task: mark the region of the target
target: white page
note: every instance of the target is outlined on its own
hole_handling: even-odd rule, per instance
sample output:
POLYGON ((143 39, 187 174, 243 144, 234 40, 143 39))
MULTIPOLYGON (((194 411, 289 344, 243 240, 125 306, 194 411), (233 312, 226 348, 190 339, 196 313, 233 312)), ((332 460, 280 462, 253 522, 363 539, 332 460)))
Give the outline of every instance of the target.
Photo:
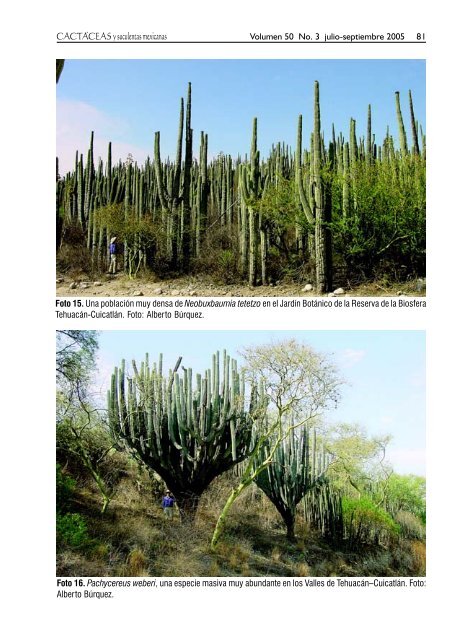
MULTIPOLYGON (((324 632, 333 636, 372 637, 458 631, 463 626, 459 600, 462 594, 465 560, 450 552, 460 543, 450 533, 464 531, 464 452, 466 416, 462 404, 465 393, 463 364, 468 356, 465 335, 465 248, 466 214, 462 194, 464 158, 462 135, 466 103, 463 97, 465 52, 462 45, 462 15, 456 15, 451 26, 446 25, 452 6, 436 8, 398 3, 386 9, 367 3, 322 8, 301 4, 262 7, 243 2, 230 10, 214 3, 145 9, 116 3, 109 7, 83 2, 77 11, 65 6, 46 21, 40 7, 13 34, 11 63, 5 55, 6 75, 3 163, 7 171, 4 246, 7 279, 6 376, 9 380, 4 428, 8 430, 4 484, 7 500, 5 519, 7 575, 12 577, 12 621, 20 637, 40 629, 54 638, 66 634, 71 638, 108 633, 120 638, 141 631, 175 633, 176 637, 192 632, 236 637, 242 626, 255 633, 324 632), (56 599, 53 494, 54 401, 52 361, 56 328, 155 330, 151 321, 81 321, 66 326, 55 315, 53 244, 52 189, 51 173, 55 148, 55 101, 52 66, 54 57, 136 59, 375 58, 426 59, 428 132, 430 142, 428 189, 428 284, 426 309, 362 309, 314 315, 314 329, 380 329, 425 330, 427 335, 427 464, 429 513, 426 587, 370 590, 365 594, 359 589, 325 589, 311 596, 307 588, 246 591, 208 589, 148 592, 129 590, 104 603, 56 599), (404 33, 408 42, 425 33, 426 43, 322 44, 249 43, 250 33, 295 34, 306 32, 313 34, 404 33), (92 32, 100 33, 167 34, 165 43, 57 43, 57 33, 92 32), (174 613, 168 621, 162 612, 167 604, 174 613)), ((199 330, 273 328, 311 329, 311 317, 291 311, 279 317, 266 312, 257 315, 239 310, 231 314, 211 313, 200 327, 187 320, 158 329, 199 330)))

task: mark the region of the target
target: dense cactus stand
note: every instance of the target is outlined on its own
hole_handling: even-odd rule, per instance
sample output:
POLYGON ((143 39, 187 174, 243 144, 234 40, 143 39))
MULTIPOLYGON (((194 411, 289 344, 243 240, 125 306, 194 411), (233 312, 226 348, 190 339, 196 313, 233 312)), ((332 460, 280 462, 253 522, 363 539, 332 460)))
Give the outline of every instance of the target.
POLYGON ((351 118, 347 134, 333 132, 328 144, 322 129, 319 83, 314 83, 312 115, 298 118, 296 150, 281 142, 274 142, 267 157, 261 159, 258 142, 263 122, 253 119, 250 154, 233 157, 221 153, 209 160, 209 136, 202 130, 195 146, 192 125, 192 85, 188 85, 186 100, 181 97, 174 160, 161 158, 162 132, 155 131, 153 156, 139 166, 132 158, 114 163, 111 142, 105 160, 96 157, 92 132, 88 152, 76 152, 74 170, 61 177, 59 159, 56 168, 56 208, 58 263, 62 260, 64 246, 80 244, 87 253, 88 269, 95 272, 106 270, 110 237, 118 236, 120 265, 131 278, 144 268, 162 275, 208 272, 229 281, 244 281, 253 286, 274 284, 284 277, 312 281, 318 294, 330 292, 334 286, 373 277, 385 270, 400 279, 425 275, 425 136, 415 117, 412 96, 409 90, 409 115, 412 140, 409 146, 399 92, 395 93, 397 144, 388 131, 379 145, 372 127, 372 107, 365 108, 366 134, 359 138, 355 118, 351 118), (307 121, 313 124, 303 149, 303 137, 307 121))

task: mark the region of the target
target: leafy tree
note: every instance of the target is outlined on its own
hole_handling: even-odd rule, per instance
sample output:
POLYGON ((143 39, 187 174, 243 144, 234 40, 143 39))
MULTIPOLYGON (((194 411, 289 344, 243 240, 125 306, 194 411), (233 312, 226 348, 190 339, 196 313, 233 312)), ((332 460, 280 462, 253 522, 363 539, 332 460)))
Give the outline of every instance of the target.
POLYGON ((404 475, 392 474, 383 488, 384 496, 384 503, 388 511, 394 516, 400 511, 410 512, 416 516, 425 524, 426 518, 426 481, 424 477, 413 475, 404 475))
MULTIPOLYGON (((384 487, 387 478, 391 475, 392 471, 385 461, 386 448, 390 440, 390 436, 368 437, 364 429, 358 425, 341 423, 325 429, 321 437, 327 449, 333 456, 334 460, 330 467, 330 476, 336 488, 351 496, 358 499, 364 494, 370 493, 375 484, 380 480, 380 488, 384 487)), ((383 502, 382 498, 377 498, 377 502, 383 502)))
POLYGON ((56 376, 57 390, 64 402, 75 403, 77 399, 86 400, 88 385, 95 367, 95 360, 98 347, 97 331, 67 330, 58 330, 56 334, 56 376))
POLYGON ((102 513, 106 511, 111 498, 111 493, 100 471, 100 464, 113 449, 113 444, 109 435, 104 431, 102 417, 99 411, 92 404, 89 397, 89 385, 95 366, 96 353, 98 348, 97 331, 63 330, 56 333, 56 368, 57 390, 56 417, 56 437, 58 451, 64 451, 77 457, 92 476, 101 494, 103 502, 102 513))

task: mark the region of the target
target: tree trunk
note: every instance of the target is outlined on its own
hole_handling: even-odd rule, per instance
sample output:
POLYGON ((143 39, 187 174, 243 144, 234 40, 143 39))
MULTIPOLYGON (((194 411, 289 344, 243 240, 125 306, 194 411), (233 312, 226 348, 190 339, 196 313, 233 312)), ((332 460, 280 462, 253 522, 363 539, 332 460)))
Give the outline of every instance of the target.
POLYGON ((178 507, 181 519, 181 521, 186 522, 193 522, 195 518, 197 511, 198 506, 200 499, 200 495, 192 494, 181 494, 176 492, 172 492, 176 499, 176 503, 178 507))
POLYGON ((296 542, 295 531, 295 514, 290 512, 283 515, 283 519, 287 529, 287 539, 292 542, 296 542))
POLYGON ((237 487, 233 489, 218 519, 213 535, 211 542, 211 549, 214 551, 225 528, 225 522, 231 508, 233 504, 242 491, 252 482, 250 480, 246 483, 241 482, 237 487))

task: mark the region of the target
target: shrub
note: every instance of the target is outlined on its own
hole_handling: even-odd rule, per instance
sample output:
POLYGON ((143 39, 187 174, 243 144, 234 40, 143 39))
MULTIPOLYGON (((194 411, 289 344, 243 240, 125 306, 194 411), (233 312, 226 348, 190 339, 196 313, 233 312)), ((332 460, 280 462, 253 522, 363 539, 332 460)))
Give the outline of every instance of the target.
POLYGON ((408 539, 421 540, 425 540, 425 528, 422 524, 421 520, 411 512, 401 510, 396 515, 394 519, 399 526, 403 536, 408 539))
POLYGON ((68 509, 71 497, 76 485, 75 480, 70 476, 64 473, 60 465, 61 464, 56 464, 56 509, 58 513, 63 513, 68 509))
POLYGON ((200 255, 194 260, 194 264, 196 271, 204 273, 209 273, 214 280, 223 284, 233 284, 239 282, 241 278, 237 252, 237 236, 233 231, 231 234, 226 230, 218 229, 214 229, 207 236, 201 248, 200 255))
POLYGON ((333 188, 335 208, 332 224, 335 249, 344 258, 349 276, 361 274, 363 278, 376 277, 386 271, 399 279, 423 274, 425 269, 425 166, 422 158, 410 157, 405 160, 405 171, 398 180, 394 174, 395 167, 388 163, 378 164, 371 168, 363 163, 358 165, 355 174, 355 190, 356 209, 352 215, 344 216, 340 204, 340 192, 342 188, 343 178, 337 174, 334 178, 333 188))
POLYGON ((68 513, 64 514, 57 514, 56 523, 57 542, 61 542, 72 547, 78 547, 89 541, 87 525, 85 520, 80 514, 74 513, 68 513))
POLYGON ((342 502, 343 516, 345 535, 350 547, 355 544, 375 544, 388 542, 399 534, 399 526, 386 511, 376 506, 371 499, 364 497, 357 499, 343 497, 342 502))
POLYGON ((145 263, 155 263, 155 249, 159 248, 159 252, 163 257, 166 239, 162 226, 154 220, 148 213, 140 214, 135 206, 124 207, 124 203, 113 203, 99 208, 94 213, 98 228, 107 229, 110 235, 118 237, 118 253, 122 252, 125 244, 126 258, 126 272, 129 277, 135 277, 145 263))
POLYGON ((77 277, 82 274, 90 274, 92 271, 91 256, 86 246, 79 246, 66 243, 63 243, 57 252, 56 261, 56 267, 58 272, 67 273, 72 277, 77 277))

